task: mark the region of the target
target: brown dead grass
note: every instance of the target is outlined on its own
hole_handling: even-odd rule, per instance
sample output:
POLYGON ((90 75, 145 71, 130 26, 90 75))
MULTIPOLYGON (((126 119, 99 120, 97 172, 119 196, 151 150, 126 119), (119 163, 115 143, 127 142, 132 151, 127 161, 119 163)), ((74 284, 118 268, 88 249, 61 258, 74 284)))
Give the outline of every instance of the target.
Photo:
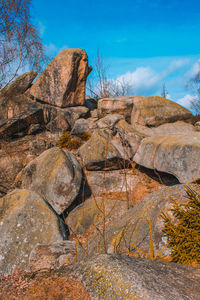
POLYGON ((0 277, 0 299, 3 300, 40 300, 38 299, 47 300, 61 300, 65 299, 74 300, 92 300, 91 297, 82 284, 82 283, 72 278, 66 276, 59 277, 54 274, 44 273, 39 273, 35 276, 30 273, 26 273, 22 271, 18 271, 12 275, 4 275, 0 277))

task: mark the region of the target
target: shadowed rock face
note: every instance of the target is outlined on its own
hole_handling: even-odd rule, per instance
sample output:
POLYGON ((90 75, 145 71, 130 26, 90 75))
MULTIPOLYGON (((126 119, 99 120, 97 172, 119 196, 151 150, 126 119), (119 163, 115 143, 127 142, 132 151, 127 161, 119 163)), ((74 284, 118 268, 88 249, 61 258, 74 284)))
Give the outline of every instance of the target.
POLYGON ((137 299, 160 300, 172 300, 177 299, 181 300, 192 299, 199 299, 200 291, 199 278, 200 274, 199 270, 191 267, 187 267, 179 264, 169 263, 158 261, 154 261, 142 259, 119 255, 101 255, 95 257, 92 259, 78 263, 74 269, 74 273, 77 278, 79 278, 90 291, 94 299, 137 299))
POLYGON ((190 111, 174 102, 164 98, 157 96, 147 97, 139 96, 135 96, 133 101, 134 103, 132 112, 131 117, 131 123, 134 127, 134 124, 138 124, 152 126, 157 126, 167 122, 173 122, 190 118, 193 115, 190 111))
POLYGON ((81 185, 82 179, 82 169, 80 165, 74 156, 70 152, 64 151, 56 147, 54 147, 44 152, 37 158, 31 161, 18 175, 16 179, 16 183, 17 187, 27 188, 28 189, 33 190, 41 195, 49 202, 55 211, 59 214, 63 213, 66 208, 71 204, 78 194, 81 185))
POLYGON ((91 69, 88 65, 88 58, 86 52, 82 49, 65 49, 60 52, 39 77, 30 89, 29 91, 32 96, 39 100, 56 106, 63 107, 82 105, 84 105, 85 99, 85 86, 88 75, 91 69))

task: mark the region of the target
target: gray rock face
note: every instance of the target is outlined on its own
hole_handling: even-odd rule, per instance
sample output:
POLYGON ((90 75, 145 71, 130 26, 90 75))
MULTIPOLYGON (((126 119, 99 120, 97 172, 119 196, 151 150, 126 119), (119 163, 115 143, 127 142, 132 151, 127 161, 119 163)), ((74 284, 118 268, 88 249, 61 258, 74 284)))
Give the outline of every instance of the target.
POLYGON ((124 150, 122 146, 116 141, 112 139, 112 135, 110 131, 102 130, 96 130, 92 135, 90 139, 83 146, 79 148, 78 153, 81 158, 83 167, 84 166, 89 170, 106 170, 119 169, 124 168, 124 166, 129 159, 128 155, 124 150))
POLYGON ((18 175, 16 179, 16 183, 17 187, 26 188, 37 192, 49 202, 55 211, 59 214, 63 213, 66 208, 71 204, 78 194, 81 185, 82 179, 82 169, 80 165, 74 156, 70 152, 64 151, 56 147, 48 150, 44 152, 38 157, 30 162, 18 175))
POLYGON ((198 299, 200 294, 200 288, 199 281, 200 271, 198 269, 177 264, 168 263, 160 261, 154 261, 142 259, 119 255, 101 255, 89 260, 80 262, 73 268, 76 278, 79 278, 90 291, 94 299, 128 299, 167 300, 172 300, 177 299, 181 300, 198 299))
MULTIPOLYGON (((127 247, 134 255, 139 253, 131 246, 134 245, 143 252, 150 253, 149 244, 150 232, 149 223, 149 219, 151 220, 151 224, 153 237, 154 251, 156 256, 163 248, 161 255, 165 255, 168 256, 170 250, 166 246, 167 241, 166 240, 162 233, 162 229, 164 226, 164 222, 160 215, 161 215, 162 210, 166 211, 170 214, 169 210, 172 206, 171 199, 175 199, 183 203, 188 199, 183 185, 177 185, 170 187, 162 188, 144 197, 141 201, 131 208, 120 218, 116 221, 114 221, 107 225, 105 231, 105 236, 108 253, 127 253, 127 247)), ((99 254, 104 252, 103 242, 102 238, 97 235, 93 235, 88 242, 89 255, 93 255, 98 244, 99 254)))
POLYGON ((90 133, 90 129, 92 126, 92 125, 91 121, 81 118, 82 119, 78 119, 75 123, 71 131, 72 136, 73 135, 80 134, 84 132, 90 133))
POLYGON ((44 123, 43 118, 43 113, 42 109, 38 108, 33 108, 28 111, 26 111, 22 112, 14 117, 0 121, 0 138, 3 139, 10 137, 12 137, 17 134, 17 135, 20 133, 25 134, 28 130, 30 125, 35 124, 42 124, 44 123))
POLYGON ((174 175, 181 183, 185 183, 200 179, 200 171, 198 166, 198 162, 200 158, 200 133, 196 132, 191 132, 191 134, 177 134, 165 136, 157 135, 143 139, 133 159, 137 163, 141 165, 151 169, 155 169, 159 171, 168 173, 174 175))
MULTIPOLYGON (((36 272, 38 271, 50 269, 54 269, 54 270, 59 268, 62 266, 71 264, 75 262, 75 242, 73 241, 61 241, 63 242, 59 242, 50 244, 37 244, 33 250, 31 252, 29 258, 29 267, 32 272, 36 272)), ((80 247, 79 247, 78 251, 81 251, 80 247)))
POLYGON ((16 268, 21 269, 28 270, 28 258, 31 251, 36 245, 38 243, 42 243, 47 244, 55 242, 62 241, 62 237, 58 229, 56 216, 48 207, 40 196, 34 192, 23 189, 21 190, 17 189, 0 199, 0 273, 12 273, 16 268))
POLYGON ((82 49, 65 49, 60 52, 50 64, 49 64, 30 89, 29 91, 32 96, 39 100, 56 106, 63 107, 75 106, 80 105, 84 105, 85 99, 85 86, 87 77, 91 70, 88 66, 88 58, 86 52, 82 49))
POLYGON ((119 114, 124 116, 125 119, 129 124, 131 119, 131 114, 133 106, 133 101, 134 97, 132 96, 127 96, 125 97, 106 98, 98 100, 98 112, 99 118, 102 118, 108 114, 119 114))
POLYGON ((112 130, 117 122, 122 119, 123 119, 125 118, 121 115, 117 114, 109 114, 104 117, 100 119, 96 122, 96 124, 99 129, 103 129, 106 128, 112 130))

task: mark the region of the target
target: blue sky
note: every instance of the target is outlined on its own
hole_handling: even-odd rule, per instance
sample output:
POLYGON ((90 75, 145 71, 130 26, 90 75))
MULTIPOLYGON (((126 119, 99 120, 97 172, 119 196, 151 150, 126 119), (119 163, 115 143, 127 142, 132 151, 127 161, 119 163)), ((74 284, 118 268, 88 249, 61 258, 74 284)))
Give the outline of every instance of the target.
POLYGON ((109 77, 119 80, 120 78, 129 81, 132 87, 132 93, 143 95, 160 95, 164 82, 169 93, 169 98, 186 106, 193 92, 185 88, 187 81, 198 71, 200 56, 200 1, 190 0, 167 0, 169 1, 159 0, 150 1, 144 0, 125 0, 117 2, 113 0, 101 1, 91 0, 87 1, 79 0, 74 1, 62 0, 32 0, 32 14, 35 24, 37 24, 44 44, 46 45, 48 53, 54 57, 62 48, 81 48, 85 49, 88 55, 90 64, 93 65, 97 50, 99 50, 104 59, 105 65, 109 65, 109 69, 108 73, 109 77))

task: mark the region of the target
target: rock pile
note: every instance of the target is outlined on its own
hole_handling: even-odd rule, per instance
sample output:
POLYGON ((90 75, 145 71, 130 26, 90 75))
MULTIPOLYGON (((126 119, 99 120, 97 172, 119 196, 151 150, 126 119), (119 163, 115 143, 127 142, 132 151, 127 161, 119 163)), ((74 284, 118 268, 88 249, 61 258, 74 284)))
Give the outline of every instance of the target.
POLYGON ((161 209, 169 210, 172 197, 184 203, 186 194, 183 184, 200 180, 200 136, 199 127, 188 123, 192 115, 190 111, 171 101, 160 97, 129 96, 96 100, 85 97, 85 88, 87 77, 92 69, 88 64, 87 53, 81 49, 67 49, 60 52, 39 77, 33 82, 37 74, 27 73, 21 76, 9 86, 0 91, 0 269, 0 273, 11 273, 17 268, 35 271, 47 269, 57 269, 64 265, 64 272, 80 279, 95 298, 108 299, 111 295, 117 299, 134 299, 143 297, 149 299, 194 299, 200 293, 197 275, 194 270, 164 262, 160 263, 116 255, 136 252, 135 247, 147 253, 152 232, 155 251, 159 253, 163 247, 165 256, 170 253, 162 234, 163 221, 160 217, 161 209), (72 145, 70 151, 57 142, 63 131, 69 131, 65 136, 72 145), (91 258, 95 253, 110 253, 110 254, 91 258), (68 266, 78 261, 84 261, 73 267, 68 266), (128 264, 130 273, 126 275, 128 264), (118 288, 116 280, 121 280, 118 288), (86 255, 90 257, 85 264, 86 255), (169 274, 164 276, 163 270, 169 274), (176 286, 175 278, 179 280, 176 286), (194 277, 189 276, 190 271, 194 277))

